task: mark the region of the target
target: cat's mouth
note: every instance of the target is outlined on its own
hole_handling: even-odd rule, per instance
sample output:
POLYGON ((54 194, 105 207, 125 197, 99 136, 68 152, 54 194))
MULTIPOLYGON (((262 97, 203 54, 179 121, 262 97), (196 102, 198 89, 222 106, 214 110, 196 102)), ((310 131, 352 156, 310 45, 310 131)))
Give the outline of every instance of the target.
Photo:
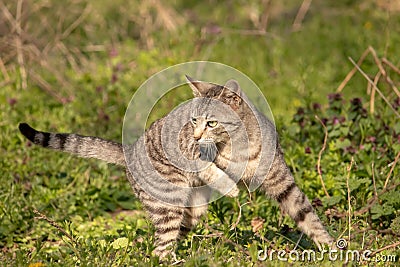
POLYGON ((199 142, 200 157, 199 158, 204 161, 213 162, 215 159, 217 155, 218 151, 216 146, 214 142, 207 141, 205 142, 199 142))

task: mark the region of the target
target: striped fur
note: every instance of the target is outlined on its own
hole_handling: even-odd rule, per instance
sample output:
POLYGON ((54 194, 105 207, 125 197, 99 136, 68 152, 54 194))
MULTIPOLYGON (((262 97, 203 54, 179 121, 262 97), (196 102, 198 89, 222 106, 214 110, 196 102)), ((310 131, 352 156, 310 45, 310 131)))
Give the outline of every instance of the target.
POLYGON ((295 221, 299 228, 315 242, 320 249, 321 244, 332 244, 334 240, 327 232, 319 219, 306 195, 298 188, 291 173, 284 160, 283 154, 278 144, 277 153, 271 167, 271 169, 261 188, 265 192, 279 203, 281 210, 290 216, 295 221))
MULTIPOLYGON (((183 196, 179 192, 175 192, 165 183, 154 183, 153 186, 161 192, 166 192, 173 198, 188 198, 181 200, 189 205, 193 204, 193 207, 179 207, 168 205, 161 201, 151 196, 140 186, 127 168, 126 174, 134 192, 141 202, 148 214, 155 227, 156 247, 153 253, 161 258, 172 255, 177 240, 186 236, 189 231, 193 228, 208 209, 208 204, 197 206, 197 203, 207 203, 212 191, 210 188, 205 191, 201 194, 194 194, 187 196, 183 196)), ((77 134, 57 133, 52 133, 37 131, 25 123, 20 123, 19 128, 20 132, 28 139, 35 144, 50 149, 71 153, 84 158, 96 158, 111 163, 127 167, 123 151, 123 147, 121 144, 95 137, 82 136, 77 134)), ((146 132, 146 139, 145 144, 153 165, 158 172, 163 174, 163 177, 169 181, 181 186, 197 186, 213 182, 213 176, 218 172, 223 173, 219 168, 211 168, 197 175, 185 172, 173 166, 168 160, 162 148, 161 141, 161 131, 165 120, 161 119, 151 125, 146 132)), ((181 134, 181 145, 188 147, 192 144, 190 148, 186 151, 188 158, 198 157, 198 153, 194 152, 197 147, 195 143, 184 136, 192 136, 193 129, 188 125, 183 130, 181 134)), ((223 194, 233 197, 237 196, 238 190, 235 184, 233 184, 234 188, 231 192, 226 192, 225 188, 215 188, 223 194)), ((130 147, 124 147, 128 151, 135 150, 130 147)), ((140 142, 137 142, 136 147, 140 146, 140 142)))
POLYGON ((95 158, 114 164, 125 166, 125 161, 122 146, 121 144, 96 137, 82 136, 77 134, 55 133, 42 132, 34 129, 25 123, 19 123, 19 129, 22 134, 32 142, 43 147, 74 154, 80 157, 89 158, 95 158))
POLYGON ((77 134, 39 132, 25 123, 19 124, 19 129, 23 135, 35 144, 43 147, 70 153, 86 158, 94 158, 126 167, 126 174, 133 190, 147 212, 156 229, 155 234, 156 240, 154 254, 162 258, 173 254, 177 240, 184 237, 198 222, 203 214, 207 212, 207 204, 213 192, 217 191, 232 197, 238 196, 238 189, 235 183, 240 180, 249 186, 254 181, 262 181, 260 189, 278 202, 285 213, 289 214, 303 232, 315 241, 317 245, 333 242, 333 238, 326 231, 307 198, 296 185, 284 158, 276 137, 274 125, 260 113, 254 111, 236 81, 229 81, 225 86, 213 85, 189 80, 195 96, 202 101, 192 113, 198 121, 186 124, 176 133, 171 133, 171 138, 167 141, 180 150, 186 158, 191 160, 202 158, 207 161, 213 161, 209 167, 197 173, 189 172, 174 165, 163 148, 162 130, 165 123, 168 129, 175 129, 182 119, 179 115, 172 116, 172 121, 168 121, 167 116, 153 123, 145 133, 135 144, 128 146, 96 137, 81 136, 77 134), (175 185, 190 188, 189 193, 181 191, 177 188, 171 188, 168 183, 148 178, 144 182, 165 199, 184 204, 175 206, 167 204, 144 189, 142 184, 139 185, 136 174, 147 169, 150 165, 167 181, 175 185), (208 99, 217 99, 229 106, 237 115, 232 117, 228 113, 222 112, 208 99), (220 118, 218 126, 210 128, 206 119, 214 116, 220 118), (209 185, 202 192, 191 189, 205 184, 209 185), (173 142, 178 135, 178 146, 173 142), (244 143, 244 134, 249 141, 244 143), (214 145, 208 145, 211 139, 214 145), (202 144, 204 150, 198 149, 202 144), (146 161, 146 153, 150 161, 146 161))
POLYGON ((219 99, 234 110, 241 120, 246 131, 248 142, 246 143, 241 142, 243 136, 230 135, 231 142, 225 141, 226 145, 220 150, 218 155, 214 162, 216 166, 226 172, 233 179, 238 175, 247 186, 251 185, 253 180, 262 181, 260 188, 264 192, 279 203, 282 211, 287 214, 297 223, 298 227, 314 241, 319 248, 321 244, 327 244, 332 245, 334 240, 325 229, 305 194, 298 188, 290 171, 285 162, 283 153, 279 144, 274 125, 262 114, 254 107, 240 88, 239 84, 235 81, 231 80, 223 87, 205 83, 192 81, 192 88, 196 95, 210 98, 219 99), (242 157, 248 161, 245 167, 231 168, 230 166, 242 157), (235 146, 237 148, 235 156, 231 154, 235 146), (244 172, 238 171, 244 168, 244 172), (230 92, 226 92, 228 87, 230 92), (271 151, 275 151, 274 155, 271 151))

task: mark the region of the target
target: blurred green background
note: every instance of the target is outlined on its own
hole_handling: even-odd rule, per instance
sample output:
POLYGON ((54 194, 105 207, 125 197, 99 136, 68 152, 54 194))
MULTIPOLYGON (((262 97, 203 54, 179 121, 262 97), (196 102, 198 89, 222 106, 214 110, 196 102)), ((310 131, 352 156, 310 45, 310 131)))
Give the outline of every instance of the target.
MULTIPOLYGON (((256 82, 268 100, 283 138, 289 164, 300 184, 308 177, 314 177, 302 186, 308 196, 320 197, 324 195, 314 170, 323 139, 323 127, 312 133, 315 137, 311 158, 304 154, 304 137, 293 119, 299 108, 320 104, 324 110, 329 107, 327 95, 336 91, 353 66, 347 57, 357 61, 368 47, 373 47, 379 58, 386 58, 396 66, 400 65, 400 3, 394 0, 258 0, 254 1, 234 0, 178 1, 70 0, 66 1, 48 0, 0 0, 0 168, 2 172, 0 192, 0 260, 7 265, 25 265, 40 262, 52 265, 73 265, 75 260, 82 265, 145 264, 152 265, 144 255, 152 249, 152 231, 120 170, 92 160, 88 161, 32 147, 18 132, 17 124, 24 121, 41 130, 68 132, 99 136, 114 140, 121 140, 122 121, 127 106, 136 89, 153 74, 175 64, 196 60, 209 60, 229 65, 243 72, 256 82), (34 219, 33 207, 43 212, 79 241, 73 242, 43 220, 34 219), (134 241, 133 248, 113 243, 120 235, 134 241), (130 216, 115 220, 116 213, 130 216), (128 253, 141 256, 127 258, 128 253), (128 209, 139 210, 129 214, 128 209)), ((247 254, 236 248, 238 254, 231 255, 232 247, 226 241, 203 239, 194 245, 193 237, 183 243, 180 256, 191 254, 193 258, 187 265, 216 265, 227 257, 240 259, 235 264, 249 264, 249 257, 263 245, 262 239, 251 244, 248 226, 255 214, 266 218, 275 232, 282 221, 277 207, 264 198, 257 198, 256 202, 243 208, 244 215, 239 226, 242 243, 237 241, 229 230, 229 224, 217 219, 226 216, 235 221, 239 207, 233 200, 223 200, 213 205, 205 226, 216 224, 226 237, 251 252, 247 254), (216 246, 209 259, 205 255, 210 246, 216 246)), ((338 154, 327 156, 325 177, 345 177, 349 156, 341 156, 342 150, 335 150, 335 143, 328 143, 328 150, 338 154)), ((343 100, 359 97, 367 110, 370 97, 365 79, 357 72, 343 90, 343 100)), ((378 189, 382 188, 396 151, 388 153, 384 159, 378 155, 358 162, 358 166, 368 166, 375 160, 380 162, 381 172, 377 173, 378 189)), ((373 78, 379 70, 370 53, 360 67, 373 78)), ((382 114, 382 127, 398 128, 398 122, 390 110, 382 114)), ((345 230, 345 222, 324 220, 338 236, 345 230)), ((365 205, 374 192, 370 178, 359 203, 365 205)), ((392 88, 383 81, 378 84, 391 102, 397 98, 392 88)), ((347 209, 345 197, 335 202, 324 202, 325 207, 333 203, 342 211, 347 209)), ((386 228, 398 212, 396 208, 393 217, 380 219, 375 224, 386 228)), ((152 114, 158 117, 172 107, 168 101, 152 114)), ((398 140, 382 137, 387 152, 398 140)), ((330 180, 330 193, 346 195, 345 191, 335 191, 335 180, 330 180)), ((391 243, 393 239, 384 237, 382 242, 372 243, 377 248, 391 243)), ((197 230, 197 236, 211 234, 202 224, 197 230)), ((386 68, 398 85, 398 74, 394 68, 386 68)), ((360 229, 368 230, 368 218, 363 218, 360 229)), ((385 105, 377 95, 376 106, 385 105)), ((371 177, 370 167, 363 176, 371 177)), ((392 176, 398 178, 397 166, 392 176)), ((289 219, 285 223, 295 227, 289 219)))
MULTIPOLYGON (((2 3, 1 46, 3 92, 13 89, 13 94, 2 95, 2 104, 11 98, 20 99, 26 89, 39 102, 42 96, 55 105, 66 102, 69 109, 78 106, 74 113, 85 113, 85 108, 97 109, 92 105, 82 107, 83 99, 92 102, 107 101, 100 95, 116 93, 120 95, 118 107, 103 106, 102 115, 120 118, 136 88, 154 73, 174 64, 195 60, 207 60, 219 62, 232 66, 246 74, 258 84, 267 98, 275 114, 288 119, 304 100, 326 103, 326 93, 335 91, 352 66, 347 57, 358 59, 364 50, 371 46, 382 56, 390 57, 396 63, 399 47, 398 25, 399 21, 398 5, 396 1, 300 1, 292 0, 276 1, 270 0, 254 1, 85 1, 76 0, 68 2, 48 1, 18 1, 2 3), (303 2, 311 2, 302 19, 298 18, 303 2)), ((349 84, 345 94, 359 95, 365 93, 366 82, 359 74, 349 84)), ((372 57, 367 57, 366 70, 373 62, 372 57)))

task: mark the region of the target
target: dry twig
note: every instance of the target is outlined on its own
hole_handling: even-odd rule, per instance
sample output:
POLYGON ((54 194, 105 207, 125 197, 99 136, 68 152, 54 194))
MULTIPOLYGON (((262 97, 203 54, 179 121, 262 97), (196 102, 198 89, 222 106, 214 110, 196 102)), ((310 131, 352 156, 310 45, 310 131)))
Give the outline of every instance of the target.
MULTIPOLYGON (((374 113, 375 105, 375 94, 376 92, 375 87, 373 87, 371 83, 368 83, 368 88, 369 86, 371 91, 370 104, 370 113, 372 114, 374 113)), ((376 87, 378 83, 381 76, 381 72, 378 72, 375 76, 374 81, 373 81, 376 87)))
POLYGON ((35 73, 31 68, 29 71, 29 73, 33 80, 37 82, 43 90, 44 90, 52 96, 59 102, 62 104, 64 104, 69 101, 68 100, 68 99, 63 97, 57 92, 53 90, 50 84, 39 75, 35 73))
POLYGON ((318 155, 317 168, 318 173, 319 177, 321 183, 326 196, 329 198, 330 198, 330 196, 325 186, 322 176, 321 166, 321 162, 322 154, 326 148, 328 133, 327 129, 325 125, 320 118, 316 115, 315 116, 315 117, 320 123, 323 126, 325 135, 324 136, 323 146, 322 147, 318 155))
POLYGON ((33 212, 37 215, 38 215, 37 219, 42 219, 46 221, 51 225, 61 232, 66 236, 74 243, 77 245, 77 243, 75 239, 68 233, 59 225, 53 220, 49 218, 45 215, 40 212, 35 208, 33 208, 33 212))
POLYGON ((385 250, 397 247, 398 246, 400 246, 400 241, 399 241, 397 242, 396 242, 392 244, 386 246, 380 249, 373 251, 370 256, 372 257, 378 253, 379 253, 385 250))
POLYGON ((382 63, 385 64, 395 71, 396 73, 400 75, 400 69, 398 68, 391 62, 387 59, 386 58, 382 58, 382 63))
POLYGON ((17 53, 17 60, 19 65, 21 78, 21 83, 22 89, 26 89, 27 87, 27 73, 26 71, 24 57, 22 49, 23 42, 22 41, 22 29, 21 22, 22 4, 23 0, 18 0, 17 5, 16 20, 15 18, 16 26, 16 32, 17 34, 15 38, 17 53))
MULTIPOLYGON (((342 82, 337 89, 337 92, 341 92, 343 89, 351 79, 353 77, 357 70, 355 66, 346 76, 342 82)), ((369 51, 367 48, 363 53, 360 58, 357 62, 357 65, 361 65, 361 64, 364 60, 367 55, 368 55, 369 51)))
MULTIPOLYGON (((395 65, 385 58, 380 59, 377 55, 376 51, 370 46, 363 52, 360 58, 357 62, 357 64, 350 58, 349 58, 354 66, 352 70, 347 74, 345 78, 342 82, 337 89, 337 92, 341 92, 346 85, 356 72, 357 70, 368 80, 367 91, 369 95, 371 91, 370 106, 370 112, 373 113, 374 111, 375 91, 377 91, 379 94, 392 109, 393 111, 393 108, 386 98, 379 89, 375 90, 378 88, 377 85, 381 77, 383 76, 386 82, 392 89, 398 97, 400 97, 400 93, 394 82, 392 80, 383 66, 386 65, 392 69, 397 73, 400 74, 400 71, 395 65), (361 69, 360 66, 365 59, 368 54, 371 54, 379 70, 375 77, 373 83, 371 80, 361 69)), ((398 115, 398 113, 394 110, 395 114, 398 115)))
POLYGON ((372 176, 374 191, 374 196, 377 197, 378 197, 377 189, 376 186, 375 177, 374 162, 372 162, 371 165, 372 172, 372 176))
POLYGON ((350 243, 351 231, 351 196, 349 184, 350 174, 354 162, 354 158, 352 156, 349 166, 347 167, 346 184, 347 189, 348 207, 348 236, 349 240, 348 240, 350 243))
POLYGON ((390 86, 391 86, 394 91, 397 95, 399 97, 400 97, 400 93, 396 86, 394 84, 390 77, 387 74, 387 73, 383 67, 382 64, 381 60, 378 57, 375 50, 370 46, 368 48, 371 54, 372 54, 376 64, 378 67, 382 75, 390 86))
POLYGON ((392 190, 396 189, 399 185, 400 187, 400 182, 398 183, 391 185, 393 186, 387 187, 385 188, 380 191, 377 196, 372 197, 368 202, 366 206, 359 210, 355 212, 354 213, 355 216, 361 215, 368 211, 369 211, 379 198, 380 196, 389 191, 392 190))
POLYGON ((25 90, 27 87, 27 75, 23 51, 23 47, 22 34, 23 32, 21 24, 22 18, 21 20, 22 8, 23 0, 18 0, 17 2, 15 19, 9 10, 1 0, 0 3, 0 7, 4 17, 7 20, 11 27, 10 32, 13 34, 15 30, 16 33, 14 37, 15 41, 16 52, 17 62, 18 62, 21 79, 21 87, 25 90))
POLYGON ((271 37, 276 39, 280 38, 278 36, 270 32, 268 32, 264 30, 243 29, 221 28, 222 32, 222 33, 233 34, 245 35, 252 36, 266 36, 271 37))
POLYGON ((89 4, 88 4, 77 19, 71 24, 69 26, 61 35, 61 38, 64 39, 68 37, 85 19, 90 13, 91 12, 91 8, 89 4))
POLYGON ((381 97, 388 105, 396 115, 396 116, 400 118, 400 115, 383 94, 380 90, 368 76, 354 61, 350 56, 349 59, 351 62, 356 68, 365 78, 373 87, 378 93, 381 97))
MULTIPOLYGON (((205 227, 207 230, 211 232, 211 233, 212 234, 203 236, 204 237, 217 237, 221 239, 222 239, 223 242, 230 244, 237 248, 243 253, 249 256, 249 252, 244 249, 240 244, 234 242, 228 238, 224 236, 225 235, 221 232, 216 231, 207 224, 206 223, 205 227)), ((200 237, 203 235, 196 235, 200 237)))
POLYGON ((4 78, 4 80, 0 83, 0 87, 1 87, 9 83, 10 81, 10 76, 8 74, 7 70, 1 57, 0 58, 0 69, 4 78))
POLYGON ((252 202, 247 202, 241 205, 238 199, 236 199, 237 203, 239 207, 239 212, 236 222, 231 225, 230 229, 231 231, 235 229, 239 223, 241 218, 242 212, 242 207, 246 205, 251 203, 252 202))
POLYGON ((292 28, 293 31, 297 31, 300 30, 301 26, 305 16, 309 9, 312 2, 312 0, 303 0, 302 4, 301 5, 293 23, 292 28))
POLYGON ((393 232, 393 230, 389 229, 375 229, 370 226, 364 229, 360 229, 353 232, 352 238, 356 238, 357 234, 363 233, 371 231, 374 231, 380 234, 384 235, 388 235, 399 236, 400 238, 400 234, 393 232))
POLYGON ((386 178, 384 186, 384 189, 386 189, 388 183, 391 175, 400 157, 400 151, 396 156, 394 162, 393 161, 392 166, 386 178))
POLYGON ((263 0, 262 3, 263 8, 261 18, 260 16, 259 28, 264 31, 267 31, 269 18, 270 16, 271 4, 272 0, 263 0))

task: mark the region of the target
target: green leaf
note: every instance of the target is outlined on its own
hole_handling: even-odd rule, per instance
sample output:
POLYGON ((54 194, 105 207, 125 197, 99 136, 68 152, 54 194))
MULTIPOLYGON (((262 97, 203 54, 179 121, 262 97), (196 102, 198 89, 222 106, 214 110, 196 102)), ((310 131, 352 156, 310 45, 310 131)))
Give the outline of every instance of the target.
POLYGON ((248 245, 248 250, 250 255, 253 262, 257 262, 258 260, 258 247, 256 242, 254 240, 253 243, 249 244, 248 245))
POLYGON ((344 197, 339 195, 340 196, 332 196, 328 198, 329 197, 325 197, 322 199, 324 204, 327 206, 333 206, 337 204, 343 199, 344 199, 344 197))
POLYGON ((341 133, 340 129, 335 129, 329 132, 329 137, 331 138, 335 138, 340 137, 341 133))
POLYGON ((395 211, 395 210, 392 205, 388 205, 388 204, 381 205, 377 204, 378 205, 374 205, 371 209, 372 217, 372 219, 377 219, 383 216, 392 215, 395 211))
POLYGON ((395 123, 393 127, 394 131, 398 134, 400 134, 400 123, 395 123))
POLYGON ((390 191, 385 193, 380 197, 382 200, 386 200, 386 204, 393 205, 400 204, 400 200, 399 193, 398 191, 390 191))
POLYGON ((336 148, 342 149, 346 149, 345 148, 351 145, 351 141, 348 139, 340 140, 339 138, 336 142, 336 148))
POLYGON ((111 244, 114 249, 118 249, 127 247, 129 242, 128 238, 124 237, 120 238, 119 238, 112 242, 112 244, 111 244))
POLYGON ((395 217, 397 218, 393 219, 391 224, 390 227, 394 233, 399 234, 400 234, 400 217, 395 217))
POLYGON ((358 189, 362 184, 366 184, 370 183, 370 179, 368 178, 364 178, 360 179, 354 178, 356 179, 349 179, 349 185, 350 191, 352 191, 358 189))
POLYGON ((140 219, 142 218, 138 219, 137 220, 136 222, 137 228, 138 229, 146 228, 147 227, 147 223, 145 219, 140 219))
POLYGON ((350 128, 347 126, 343 127, 341 127, 340 130, 342 134, 342 135, 347 136, 349 134, 350 128))
POLYGON ((397 153, 400 151, 400 144, 393 144, 392 147, 392 148, 396 154, 397 153))
POLYGON ((118 204, 124 209, 128 210, 132 210, 136 207, 136 203, 135 203, 132 201, 118 201, 118 204))

